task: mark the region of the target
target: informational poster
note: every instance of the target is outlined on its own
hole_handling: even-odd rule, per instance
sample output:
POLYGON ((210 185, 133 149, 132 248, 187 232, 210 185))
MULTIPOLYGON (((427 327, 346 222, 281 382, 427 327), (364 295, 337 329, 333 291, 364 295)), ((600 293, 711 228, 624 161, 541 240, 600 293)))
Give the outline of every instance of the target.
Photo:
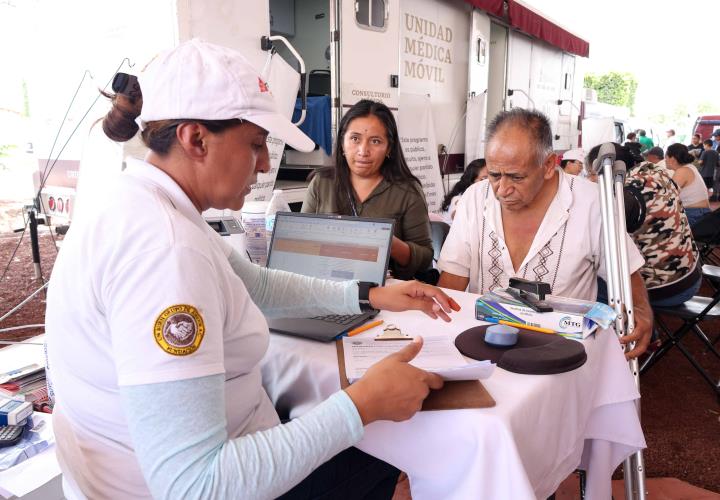
POLYGON ((484 158, 486 119, 486 93, 482 93, 471 97, 467 101, 467 105, 465 143, 465 161, 466 165, 472 161, 479 158, 484 158))
MULTIPOLYGON (((279 112, 289 119, 292 117, 301 76, 281 57, 277 55, 271 58, 267 72, 265 76, 269 90, 274 96, 279 112)), ((267 139, 267 144, 269 152, 271 167, 269 173, 259 173, 257 183, 251 186, 251 193, 246 197, 246 201, 269 201, 274 187, 285 144, 282 140, 269 135, 267 139)))
POLYGON ((401 93, 399 99, 398 125, 401 144, 407 162, 411 171, 421 182, 428 206, 429 211, 434 212, 440 209, 443 192, 438 156, 430 97, 426 95, 407 94, 401 93))

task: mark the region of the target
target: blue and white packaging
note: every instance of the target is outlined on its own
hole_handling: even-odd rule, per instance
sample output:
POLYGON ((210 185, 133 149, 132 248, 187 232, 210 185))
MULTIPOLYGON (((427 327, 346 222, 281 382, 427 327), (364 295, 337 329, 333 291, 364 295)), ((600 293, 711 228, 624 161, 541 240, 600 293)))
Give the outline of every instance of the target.
POLYGON ((494 290, 483 295, 476 300, 475 311, 477 319, 482 320, 487 317, 499 320, 528 325, 552 330, 566 337, 582 339, 590 335, 597 327, 608 328, 616 318, 616 312, 605 304, 549 295, 545 297, 544 303, 552 307, 552 312, 537 312, 508 294, 503 290, 494 290))
POLYGON ((0 425, 17 425, 23 423, 27 417, 31 415, 33 410, 32 403, 23 401, 19 401, 7 398, 0 398, 0 425))

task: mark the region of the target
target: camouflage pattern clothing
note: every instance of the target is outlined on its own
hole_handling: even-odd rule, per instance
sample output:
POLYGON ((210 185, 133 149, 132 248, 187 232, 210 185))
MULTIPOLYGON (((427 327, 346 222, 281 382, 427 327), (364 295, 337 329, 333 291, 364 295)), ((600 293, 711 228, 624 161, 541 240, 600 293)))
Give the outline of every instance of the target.
POLYGON ((695 245, 689 223, 680 200, 679 189, 666 170, 658 168, 651 162, 643 162, 628 172, 626 184, 634 187, 641 191, 647 207, 647 212, 645 220, 641 227, 632 234, 633 239, 645 259, 645 263, 640 271, 648 289, 673 283, 687 275, 694 269, 698 260, 698 251, 695 245))

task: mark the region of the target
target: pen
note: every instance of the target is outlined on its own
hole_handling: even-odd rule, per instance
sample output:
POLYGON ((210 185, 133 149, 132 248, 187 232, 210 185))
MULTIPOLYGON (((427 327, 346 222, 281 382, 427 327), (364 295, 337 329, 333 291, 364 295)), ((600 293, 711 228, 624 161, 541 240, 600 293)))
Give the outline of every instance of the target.
POLYGON ((347 333, 347 336, 350 337, 358 334, 368 330, 383 323, 383 320, 378 320, 363 325, 352 330, 347 333))
POLYGON ((487 316, 483 316, 483 321, 505 325, 527 330, 534 331, 542 333, 553 334, 558 333, 553 330, 534 326, 525 324, 502 320, 487 316))

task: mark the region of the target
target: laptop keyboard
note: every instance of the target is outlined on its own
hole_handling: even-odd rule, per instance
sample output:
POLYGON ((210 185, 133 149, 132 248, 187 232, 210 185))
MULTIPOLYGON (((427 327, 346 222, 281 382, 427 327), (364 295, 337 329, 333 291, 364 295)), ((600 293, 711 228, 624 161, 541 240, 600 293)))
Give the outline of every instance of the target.
POLYGON ((312 318, 313 319, 319 320, 331 323, 335 323, 341 325, 346 325, 351 323, 363 315, 359 315, 332 315, 320 316, 312 318))

